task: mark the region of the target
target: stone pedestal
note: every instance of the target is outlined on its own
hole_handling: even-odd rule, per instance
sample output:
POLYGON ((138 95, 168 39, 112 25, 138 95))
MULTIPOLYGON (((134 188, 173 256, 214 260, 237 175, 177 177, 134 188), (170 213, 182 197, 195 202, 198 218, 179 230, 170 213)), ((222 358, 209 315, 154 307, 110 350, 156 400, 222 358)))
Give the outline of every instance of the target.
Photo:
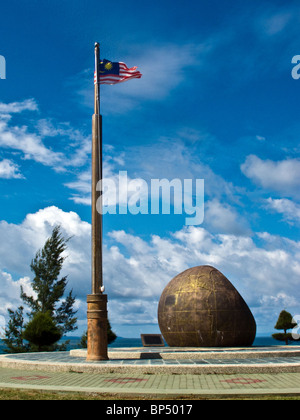
POLYGON ((93 361, 108 360, 107 347, 107 295, 103 294, 91 294, 87 296, 87 306, 88 304, 87 313, 88 326, 87 343, 87 361, 93 361))

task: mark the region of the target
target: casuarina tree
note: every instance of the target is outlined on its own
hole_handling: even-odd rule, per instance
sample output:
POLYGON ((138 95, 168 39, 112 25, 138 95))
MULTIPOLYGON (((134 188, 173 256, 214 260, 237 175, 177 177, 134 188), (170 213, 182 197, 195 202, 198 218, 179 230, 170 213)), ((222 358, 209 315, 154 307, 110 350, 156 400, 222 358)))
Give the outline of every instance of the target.
POLYGON ((25 330, 23 335, 26 340, 30 343, 32 350, 42 351, 43 350, 49 350, 49 346, 51 346, 55 343, 60 339, 62 335, 59 329, 56 325, 49 313, 37 312, 33 317, 28 323, 25 330))
MULTIPOLYGON (((116 340, 117 336, 112 329, 111 326, 109 319, 107 321, 107 339, 108 344, 110 344, 116 340)), ((87 342, 88 338, 87 331, 85 331, 81 337, 80 346, 80 347, 85 348, 87 348, 87 342)))
POLYGON ((24 309, 23 306, 19 306, 15 312, 10 309, 8 309, 9 316, 10 318, 7 326, 4 331, 4 335, 5 336, 1 337, 6 346, 3 350, 7 353, 20 353, 27 352, 30 348, 30 346, 24 342, 24 338, 23 334, 25 326, 25 323, 23 313, 24 309))
MULTIPOLYGON (((76 312, 73 308, 75 301, 72 290, 63 298, 67 284, 67 276, 60 277, 60 273, 64 262, 66 258, 65 252, 67 248, 67 243, 69 239, 65 239, 62 234, 60 226, 55 226, 53 230, 50 238, 48 238, 43 248, 37 252, 30 266, 34 276, 31 285, 34 293, 31 295, 26 294, 21 285, 21 298, 26 305, 30 308, 29 317, 29 322, 24 328, 23 337, 28 336, 25 331, 30 325, 31 333, 36 330, 37 321, 43 324, 54 333, 52 337, 56 336, 57 340, 63 335, 76 329, 77 318, 75 316, 76 312), (53 323, 50 329, 49 316, 53 323), (36 314, 47 314, 45 317, 36 314), (36 323, 30 324, 34 319, 36 323)), ((11 319, 16 318, 16 314, 10 310, 9 314, 11 319)), ((35 342, 33 345, 39 347, 39 343, 35 342)), ((50 345, 49 350, 54 349, 50 345)), ((40 345, 45 346, 45 342, 40 345)), ((9 337, 12 338, 12 333, 9 337)))

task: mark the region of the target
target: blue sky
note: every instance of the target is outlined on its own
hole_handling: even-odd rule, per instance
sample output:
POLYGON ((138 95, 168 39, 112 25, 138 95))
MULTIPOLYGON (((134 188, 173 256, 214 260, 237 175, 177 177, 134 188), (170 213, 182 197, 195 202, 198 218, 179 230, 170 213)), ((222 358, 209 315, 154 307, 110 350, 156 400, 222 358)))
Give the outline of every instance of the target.
POLYGON ((104 171, 106 177, 114 179, 120 171, 127 171, 129 179, 141 178, 149 182, 154 178, 205 179, 205 221, 200 226, 185 226, 185 215, 105 215, 104 220, 104 280, 109 302, 109 317, 113 327, 119 336, 136 337, 141 333, 159 332, 156 315, 159 298, 166 284, 177 274, 190 267, 205 264, 213 265, 229 278, 248 303, 256 319, 259 333, 271 333, 281 309, 286 309, 295 315, 300 313, 300 244, 299 240, 300 210, 299 108, 300 81, 291 77, 293 55, 300 54, 300 7, 297 2, 244 0, 240 1, 168 1, 144 3, 116 0, 113 7, 108 2, 87 0, 11 1, 1 7, 1 33, 0 54, 6 59, 6 79, 0 79, 0 262, 0 316, 7 317, 7 307, 18 307, 20 284, 30 289, 30 261, 57 223, 61 223, 66 236, 72 236, 64 269, 76 296, 80 334, 86 327, 86 294, 90 293, 90 197, 91 119, 93 112, 93 87, 94 41, 100 42, 101 57, 138 67, 144 77, 118 85, 101 87, 101 110, 103 117, 104 171))

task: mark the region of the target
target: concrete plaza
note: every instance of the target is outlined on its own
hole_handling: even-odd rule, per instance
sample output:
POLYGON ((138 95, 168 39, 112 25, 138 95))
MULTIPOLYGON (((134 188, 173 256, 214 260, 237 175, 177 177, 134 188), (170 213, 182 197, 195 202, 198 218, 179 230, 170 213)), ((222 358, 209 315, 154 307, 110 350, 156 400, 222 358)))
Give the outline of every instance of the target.
POLYGON ((300 394, 300 346, 275 346, 273 347, 257 347, 238 349, 187 349, 161 348, 109 349, 109 360, 97 362, 86 362, 84 351, 76 350, 69 352, 11 354, 0 356, 0 388, 20 388, 42 390, 87 392, 128 394, 132 395, 153 396, 210 396, 265 395, 300 394))

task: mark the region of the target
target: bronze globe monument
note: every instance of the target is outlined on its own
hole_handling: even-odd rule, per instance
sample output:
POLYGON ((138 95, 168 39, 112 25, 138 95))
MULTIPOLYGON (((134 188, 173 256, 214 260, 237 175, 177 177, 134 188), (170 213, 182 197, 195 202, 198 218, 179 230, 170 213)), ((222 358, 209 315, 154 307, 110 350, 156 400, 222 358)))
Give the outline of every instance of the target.
POLYGON ((256 323, 250 310, 243 298, 227 278, 218 270, 211 266, 199 266, 186 270, 175 277, 168 283, 161 296, 158 308, 158 320, 161 333, 169 346, 184 347, 243 347, 252 345, 256 334, 256 323))

